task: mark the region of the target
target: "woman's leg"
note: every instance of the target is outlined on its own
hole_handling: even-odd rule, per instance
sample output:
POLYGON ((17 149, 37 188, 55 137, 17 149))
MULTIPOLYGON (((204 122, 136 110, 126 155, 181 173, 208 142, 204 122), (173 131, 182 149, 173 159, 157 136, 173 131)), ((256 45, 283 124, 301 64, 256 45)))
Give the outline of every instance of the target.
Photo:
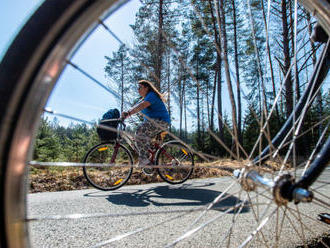
POLYGON ((157 120, 154 120, 150 121, 146 121, 144 122, 137 128, 135 140, 136 140, 136 147, 138 148, 139 152, 139 163, 143 165, 148 164, 149 164, 149 154, 148 150, 150 147, 151 143, 151 139, 157 135, 160 132, 168 129, 168 125, 166 122, 157 120))

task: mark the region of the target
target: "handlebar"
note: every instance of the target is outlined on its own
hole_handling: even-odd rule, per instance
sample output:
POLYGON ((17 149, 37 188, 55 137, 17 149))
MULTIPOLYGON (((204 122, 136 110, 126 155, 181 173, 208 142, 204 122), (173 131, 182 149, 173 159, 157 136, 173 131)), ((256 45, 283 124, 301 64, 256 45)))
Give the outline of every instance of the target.
POLYGON ((126 124, 124 123, 125 119, 123 118, 116 118, 112 119, 105 119, 100 121, 100 124, 107 122, 119 122, 117 123, 123 126, 123 130, 127 129, 126 128, 126 124))

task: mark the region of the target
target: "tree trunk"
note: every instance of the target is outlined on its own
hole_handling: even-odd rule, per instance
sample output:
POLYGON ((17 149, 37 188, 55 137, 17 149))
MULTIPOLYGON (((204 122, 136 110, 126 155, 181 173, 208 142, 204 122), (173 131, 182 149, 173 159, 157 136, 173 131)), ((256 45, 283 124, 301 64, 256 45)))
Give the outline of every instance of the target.
MULTIPOLYGON (((275 83, 274 72, 271 54, 271 51, 269 43, 268 32, 268 26, 266 18, 264 6, 264 2, 262 1, 261 0, 262 8, 263 18, 266 31, 266 44, 267 54, 269 62, 270 73, 272 85, 273 97, 275 99, 277 95, 275 83)), ((281 125, 280 114, 279 112, 278 103, 276 103, 275 108, 278 124, 279 128, 281 125)))
POLYGON ((216 4, 217 12, 218 19, 220 20, 220 24, 219 27, 220 27, 222 44, 223 58, 225 70, 226 81, 228 89, 229 96, 231 104, 232 112, 232 116, 233 136, 233 144, 235 144, 237 157, 238 156, 239 158, 239 147, 237 144, 238 140, 237 127, 236 108, 236 104, 233 91, 230 74, 228 57, 228 53, 226 32, 225 19, 224 4, 224 0, 220 0, 220 5, 216 4))
MULTIPOLYGON (((295 81, 295 87, 296 95, 296 99, 294 99, 297 103, 300 98, 300 86, 298 74, 298 66, 296 62, 294 67, 295 71, 294 75, 295 81)), ((292 10, 292 1, 289 2, 290 6, 289 5, 290 13, 290 25, 294 30, 294 20, 292 10)), ((295 40, 295 34, 293 30, 292 29, 291 36, 292 52, 292 56, 295 56, 295 46, 294 48, 295 40)))
POLYGON ((180 66, 179 69, 179 79, 178 83, 179 101, 179 138, 182 139, 182 130, 183 112, 183 93, 184 95, 183 86, 182 68, 182 66, 180 66))
POLYGON ((214 117, 215 101, 216 90, 217 74, 217 70, 215 70, 214 81, 212 89, 212 94, 211 111, 210 124, 210 128, 213 132, 214 130, 214 117))
MULTIPOLYGON (((287 21, 287 7, 286 0, 282 0, 281 4, 282 26, 283 30, 282 37, 283 46, 284 64, 284 75, 286 75, 290 69, 291 60, 290 56, 289 45, 290 40, 289 37, 289 29, 287 21)), ((286 81, 285 84, 285 89, 286 111, 286 116, 289 117, 293 109, 293 95, 292 84, 291 71, 290 71, 286 81)))
POLYGON ((216 93, 218 97, 217 102, 218 100, 218 117, 219 135, 220 139, 223 140, 223 132, 222 113, 222 109, 221 88, 221 47, 219 33, 218 35, 217 22, 215 15, 214 17, 213 9, 212 0, 208 0, 211 13, 213 28, 214 37, 214 41, 216 45, 217 55, 216 62, 214 70, 214 80, 212 96, 211 120, 211 122, 210 128, 213 132, 214 126, 214 114, 215 98, 216 93), (221 117, 220 119, 219 117, 220 115, 221 117))
POLYGON ((162 66, 163 46, 163 0, 159 0, 158 17, 158 39, 156 65, 156 74, 157 80, 155 84, 155 86, 159 91, 161 87, 161 74, 162 66))
POLYGON ((218 112, 218 123, 219 133, 219 137, 223 142, 224 140, 224 127, 223 123, 222 106, 222 73, 221 69, 222 61, 220 55, 217 55, 217 94, 218 112))
POLYGON ((234 45, 234 50, 235 70, 236 77, 237 97, 237 125, 238 139, 241 144, 242 144, 241 124, 242 117, 241 98, 240 79, 239 71, 238 54, 237 34, 237 20, 236 11, 235 0, 231 0, 232 7, 233 11, 233 17, 234 45))
MULTIPOLYGON (((214 38, 216 46, 217 46, 217 53, 215 69, 215 76, 214 80, 213 93, 212 106, 214 106, 215 98, 215 94, 217 94, 218 111, 217 113, 218 119, 219 137, 222 141, 224 138, 223 126, 222 113, 222 94, 221 79, 222 81, 221 66, 222 62, 221 57, 221 55, 220 32, 218 35, 217 27, 216 23, 217 23, 216 17, 214 15, 213 11, 212 0, 208 0, 211 12, 212 21, 213 25, 214 38)), ((212 125, 213 125, 213 110, 211 112, 211 121, 212 125)), ((218 23, 220 26, 220 22, 218 17, 218 23)), ((213 130, 213 126, 212 127, 211 130, 213 130)))
POLYGON ((123 56, 121 53, 121 113, 125 110, 123 110, 124 108, 124 67, 123 56))
MULTIPOLYGON (((184 114, 185 124, 185 128, 184 137, 186 141, 188 137, 187 137, 188 135, 187 134, 188 132, 187 127, 188 129, 187 124, 187 107, 186 94, 184 94, 184 99, 183 97, 184 105, 184 114)), ((184 87, 185 85, 185 81, 184 83, 184 87)), ((185 89, 185 87, 183 89, 184 91, 185 89)))
MULTIPOLYGON (((322 119, 323 107, 322 93, 321 88, 317 94, 317 100, 316 98, 317 103, 318 121, 321 121, 322 119)), ((313 54, 312 55, 312 60, 314 67, 317 61, 315 51, 316 50, 315 45, 312 39, 310 39, 310 43, 312 50, 313 54)), ((309 13, 309 12, 306 11, 306 17, 308 25, 309 38, 310 36, 311 38, 312 32, 311 17, 309 13)), ((318 134, 320 137, 324 125, 322 124, 321 123, 318 127, 318 134)))
MULTIPOLYGON (((172 112, 171 105, 171 93, 170 74, 171 69, 170 65, 171 67, 170 60, 170 51, 168 51, 167 58, 167 100, 168 110, 170 118, 171 119, 172 112)), ((171 131, 171 125, 169 130, 171 131)))
POLYGON ((199 79, 199 65, 198 56, 197 59, 196 64, 197 62, 196 69, 196 74, 197 84, 196 91, 197 109, 197 135, 198 141, 197 139, 198 144, 201 144, 201 134, 200 111, 200 86, 198 81, 199 79))
MULTIPOLYGON (((306 18, 308 25, 308 29, 309 37, 311 37, 313 29, 312 26, 311 21, 311 17, 310 13, 306 11, 305 14, 306 14, 306 18)), ((312 60, 314 67, 317 61, 315 51, 315 45, 312 39, 309 39, 313 54, 312 55, 312 60)))
POLYGON ((210 89, 209 88, 209 84, 207 84, 206 95, 206 100, 207 116, 208 124, 209 128, 211 125, 211 121, 210 110, 209 95, 210 93, 209 94, 210 89))

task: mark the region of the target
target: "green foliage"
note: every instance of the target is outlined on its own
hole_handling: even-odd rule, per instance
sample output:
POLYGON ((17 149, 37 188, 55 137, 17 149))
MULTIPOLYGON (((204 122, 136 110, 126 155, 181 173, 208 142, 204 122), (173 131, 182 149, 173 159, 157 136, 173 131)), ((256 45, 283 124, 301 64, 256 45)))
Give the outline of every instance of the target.
MULTIPOLYGON (((171 98, 171 112, 177 111, 173 106, 179 108, 179 114, 171 116, 180 121, 180 131, 171 126, 172 132, 199 151, 217 156, 228 156, 228 151, 221 146, 217 140, 208 133, 208 126, 212 128, 215 135, 220 138, 227 148, 234 151, 231 118, 224 117, 225 126, 223 134, 215 129, 216 121, 210 117, 211 113, 229 111, 228 95, 223 85, 223 92, 218 95, 216 90, 224 79, 224 64, 217 52, 215 44, 217 42, 222 50, 219 24, 216 19, 216 12, 213 0, 200 1, 196 0, 143 0, 132 27, 135 42, 132 49, 128 51, 125 46, 121 46, 118 51, 107 57, 107 64, 105 68, 106 75, 117 82, 119 91, 133 104, 137 95, 135 82, 140 79, 148 79, 155 82, 160 82, 160 88, 163 93, 167 92, 171 98), (211 103, 220 108, 218 102, 224 104, 223 110, 211 109, 211 103), (192 128, 189 132, 183 130, 187 119, 192 128), (163 25, 160 32, 159 22, 162 16, 163 25), (163 8, 163 14, 158 11, 161 3, 163 8), (159 81, 157 77, 157 69, 160 69, 159 81), (184 113, 189 113, 188 118, 184 113), (162 35, 162 41, 158 40, 162 35)), ((242 129, 242 145, 247 153, 251 152, 260 133, 260 120, 264 97, 269 111, 276 96, 274 91, 278 91, 280 84, 286 73, 283 69, 284 62, 284 41, 282 35, 281 1, 275 1, 271 7, 279 14, 271 14, 269 21, 268 38, 273 66, 274 82, 271 81, 269 62, 266 46, 266 30, 264 22, 267 14, 267 2, 251 0, 251 13, 253 21, 250 20, 249 8, 246 1, 223 0, 224 10, 229 61, 231 67, 237 55, 240 86, 246 101, 243 107, 246 113, 241 115, 244 122, 242 129), (237 39, 237 54, 235 52, 234 39, 237 39)), ((264 148, 278 131, 286 118, 284 111, 287 101, 286 97, 280 97, 278 104, 280 111, 274 111, 267 127, 268 137, 263 135, 261 144, 256 150, 264 148)), ((77 159, 82 154, 78 147, 85 145, 83 136, 79 132, 74 136, 66 137, 62 136, 59 141, 73 160, 77 159)), ((320 115, 329 116, 329 91, 322 97, 323 106, 321 112, 318 106, 313 108, 307 117, 302 130, 308 130, 320 120, 320 115)), ((312 128, 307 136, 308 141, 297 141, 298 150, 302 153, 307 144, 315 144, 320 133, 319 128, 312 128)), ((48 154, 47 149, 43 151, 43 155, 58 158, 56 143, 46 139, 38 145, 42 148, 48 145, 54 147, 54 154, 48 154)), ((299 79, 303 90, 305 78, 311 72, 301 69, 299 64, 299 79)), ((305 21, 298 22, 298 29, 304 30, 305 21)), ((286 21, 290 22, 290 10, 288 5, 286 21)), ((290 41, 288 54, 292 56, 292 41, 290 41)), ((233 87, 235 89, 235 77, 232 72, 231 76, 233 87)), ((67 132, 58 128, 57 132, 67 132)), ((234 101, 238 101, 236 93, 234 101)), ((283 95, 288 94, 284 91, 283 95)))
POLYGON ((137 73, 135 79, 145 79, 147 78, 152 81, 159 83, 160 89, 164 88, 162 83, 165 79, 165 71, 164 67, 165 61, 165 54, 168 44, 172 42, 177 33, 176 29, 174 28, 177 24, 178 9, 174 8, 172 0, 165 0, 159 1, 149 0, 145 0, 136 15, 135 23, 131 27, 135 35, 137 42, 134 46, 134 48, 131 52, 132 60, 133 65, 137 73), (160 78, 158 78, 157 71, 160 70, 160 78), (160 13, 159 9, 160 5, 162 8, 162 13, 160 13), (158 25, 162 22, 161 26, 158 25))
POLYGON ((279 118, 274 112, 272 115, 265 129, 267 134, 262 136, 260 146, 254 147, 254 146, 260 134, 260 130, 261 122, 260 124, 261 117, 260 113, 257 107, 251 107, 247 112, 245 119, 245 123, 243 133, 243 139, 244 141, 243 146, 247 153, 250 154, 253 148, 255 149, 254 152, 255 156, 259 151, 259 150, 265 148, 269 144, 269 140, 275 137, 275 136, 280 129, 282 124, 277 120, 281 119, 281 115, 279 118))
POLYGON ((86 151, 93 145, 99 142, 95 128, 90 128, 85 124, 72 124, 68 127, 62 127, 57 124, 56 117, 52 123, 46 118, 42 118, 38 133, 36 139, 34 151, 34 155, 33 159, 39 161, 52 161, 81 162, 86 151))

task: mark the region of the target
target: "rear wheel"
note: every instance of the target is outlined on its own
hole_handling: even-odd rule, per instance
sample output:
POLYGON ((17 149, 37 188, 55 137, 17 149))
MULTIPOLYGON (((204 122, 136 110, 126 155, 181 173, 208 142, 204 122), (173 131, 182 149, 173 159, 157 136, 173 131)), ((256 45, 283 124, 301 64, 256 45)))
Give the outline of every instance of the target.
POLYGON ((110 190, 114 190, 119 188, 123 186, 129 179, 132 173, 133 169, 133 160, 131 155, 127 148, 120 144, 103 143, 95 146, 87 153, 83 161, 83 162, 92 165, 83 167, 83 171, 86 178, 91 185, 98 189, 106 191, 110 190), (99 167, 98 164, 104 165, 99 167))
POLYGON ((171 184, 179 184, 185 182, 191 175, 193 171, 194 163, 193 155, 187 147, 181 143, 176 141, 171 141, 164 144, 158 151, 156 155, 156 165, 160 166, 158 169, 158 173, 163 180, 171 184), (165 169, 160 167, 165 165, 165 169))

